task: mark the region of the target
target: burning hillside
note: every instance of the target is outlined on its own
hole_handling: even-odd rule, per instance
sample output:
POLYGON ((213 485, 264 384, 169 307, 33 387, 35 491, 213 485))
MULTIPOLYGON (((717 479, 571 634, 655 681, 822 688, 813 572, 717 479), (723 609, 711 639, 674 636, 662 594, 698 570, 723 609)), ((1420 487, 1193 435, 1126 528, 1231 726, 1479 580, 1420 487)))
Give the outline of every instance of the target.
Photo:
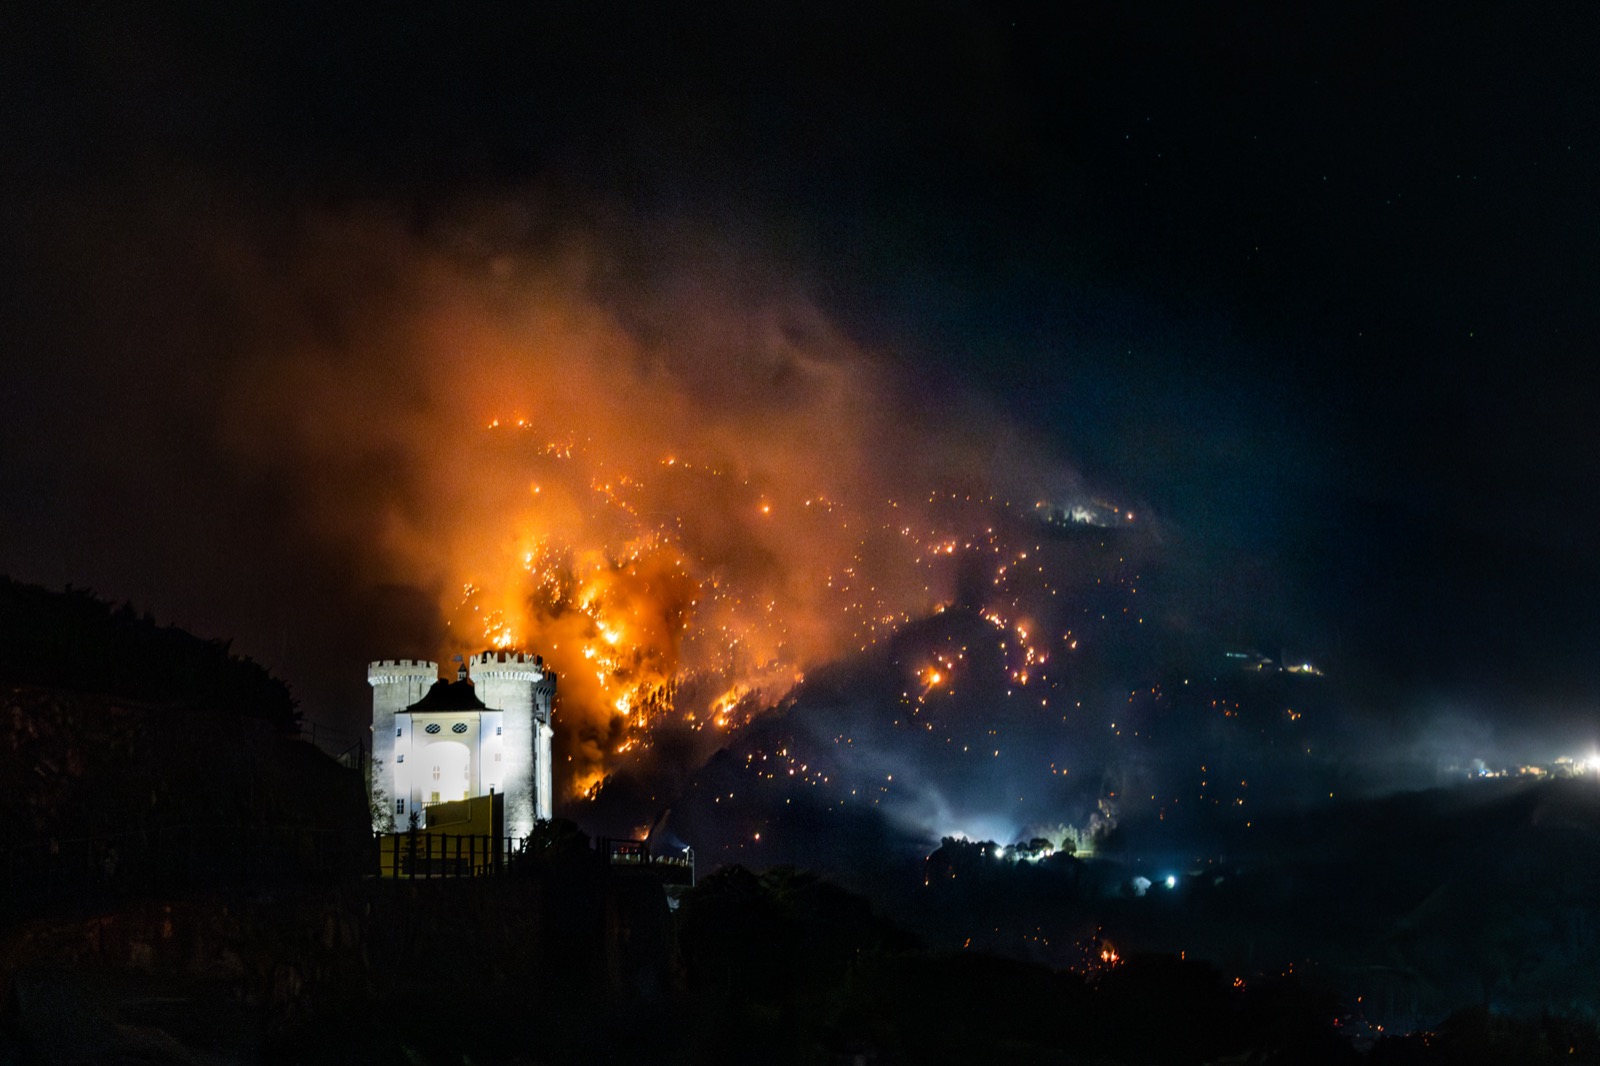
MULTIPOLYGON (((319 541, 355 561, 356 580, 426 587, 447 623, 444 652, 513 647, 543 653, 563 675, 557 766, 566 795, 590 793, 618 759, 642 756, 664 724, 716 736, 778 701, 811 668, 873 645, 905 624, 955 602, 973 582, 1000 593, 1011 575, 1038 565, 997 536, 997 516, 1031 514, 1052 495, 1080 492, 1073 477, 975 406, 866 349, 795 293, 686 276, 619 278, 624 269, 591 246, 581 254, 463 256, 377 223, 323 220, 304 229, 294 271, 276 277, 247 260, 229 264, 257 310, 253 355, 235 381, 230 402, 234 444, 289 478, 319 541), (324 293, 335 276, 346 289, 335 310, 320 318, 299 299, 300 274, 324 293)), ((1062 645, 990 596, 991 623, 1016 643, 1019 684, 1062 645)))

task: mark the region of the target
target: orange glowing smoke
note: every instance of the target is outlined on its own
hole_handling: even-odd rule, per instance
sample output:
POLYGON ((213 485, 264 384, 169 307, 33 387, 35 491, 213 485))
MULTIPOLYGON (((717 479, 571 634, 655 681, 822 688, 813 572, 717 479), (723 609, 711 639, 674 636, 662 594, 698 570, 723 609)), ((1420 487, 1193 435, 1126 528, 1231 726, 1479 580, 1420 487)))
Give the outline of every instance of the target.
POLYGON ((950 500, 987 507, 1008 479, 1039 487, 1026 450, 988 430, 982 414, 900 378, 882 356, 862 349, 803 298, 774 285, 753 293, 741 270, 700 269, 692 262, 620 285, 628 268, 594 241, 568 241, 558 255, 497 247, 491 228, 447 248, 383 221, 317 220, 306 223, 294 248, 231 259, 242 303, 257 308, 257 354, 234 383, 230 415, 240 452, 295 473, 305 522, 363 586, 396 584, 425 589, 439 602, 446 648, 395 649, 395 654, 468 653, 491 647, 539 652, 559 674, 558 770, 570 795, 590 792, 619 760, 641 757, 664 722, 710 734, 737 727, 784 694, 810 666, 870 644, 949 599, 968 530, 950 528, 950 500), (914 388, 927 417, 912 417, 899 398, 914 388))

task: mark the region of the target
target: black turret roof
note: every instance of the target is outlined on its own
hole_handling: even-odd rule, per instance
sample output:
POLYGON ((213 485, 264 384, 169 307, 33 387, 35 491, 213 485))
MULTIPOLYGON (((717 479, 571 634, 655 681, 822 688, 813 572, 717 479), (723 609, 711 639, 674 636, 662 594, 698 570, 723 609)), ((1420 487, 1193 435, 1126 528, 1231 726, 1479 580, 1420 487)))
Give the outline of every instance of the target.
POLYGON ((476 697, 473 684, 470 680, 447 681, 442 679, 435 682, 426 695, 420 700, 406 708, 406 712, 425 712, 485 711, 487 706, 476 697))

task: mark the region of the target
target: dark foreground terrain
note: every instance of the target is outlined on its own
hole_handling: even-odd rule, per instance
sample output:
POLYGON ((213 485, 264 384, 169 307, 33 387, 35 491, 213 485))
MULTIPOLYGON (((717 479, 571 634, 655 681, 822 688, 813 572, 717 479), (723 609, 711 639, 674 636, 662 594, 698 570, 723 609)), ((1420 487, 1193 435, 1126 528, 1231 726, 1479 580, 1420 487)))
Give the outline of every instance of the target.
POLYGON ((1491 784, 1340 805, 1221 832, 1200 823, 1126 824, 1092 860, 1060 854, 1039 862, 995 861, 990 844, 952 841, 908 867, 891 855, 824 876, 792 866, 721 866, 683 890, 646 863, 617 864, 570 822, 547 823, 493 876, 408 880, 379 879, 359 761, 336 760, 300 738, 287 689, 227 650, 72 594, 56 598, 13 586, 12 629, 36 635, 30 655, 5 660, 0 721, 0 1062, 43 1063, 879 1063, 1600 1063, 1595 957, 1600 829, 1594 780, 1491 784), (140 667, 77 675, 66 668, 79 648, 140 667))
POLYGON ((1549 1015, 1513 1019, 1470 1007, 1408 1037, 1350 1038, 1359 1021, 1329 988, 1296 976, 1230 978, 1210 963, 1162 954, 1103 959, 1080 973, 973 951, 930 951, 859 897, 791 868, 759 874, 734 866, 708 877, 671 912, 659 883, 609 868, 576 837, 569 838, 501 877, 409 883, 376 881, 212 893, 123 902, 94 914, 43 916, 9 930, 0 964, 6 990, 1 1061, 63 1063, 395 1062, 412 1064, 653 1062, 904 1063, 1563 1063, 1600 1061, 1600 1032, 1590 1023, 1549 1015))

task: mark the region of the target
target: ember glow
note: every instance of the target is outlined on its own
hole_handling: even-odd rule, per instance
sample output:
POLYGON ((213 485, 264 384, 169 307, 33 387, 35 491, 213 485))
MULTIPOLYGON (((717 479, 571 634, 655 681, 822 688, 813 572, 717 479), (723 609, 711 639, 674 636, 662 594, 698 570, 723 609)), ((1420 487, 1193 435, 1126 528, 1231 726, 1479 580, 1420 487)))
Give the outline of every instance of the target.
MULTIPOLYGON (((1006 504, 992 495, 918 493, 916 504, 873 494, 871 485, 838 484, 841 472, 854 481, 862 468, 839 470, 820 458, 797 471, 752 468, 735 457, 678 458, 696 451, 694 439, 679 440, 674 455, 618 470, 616 448, 541 441, 535 428, 543 418, 496 418, 488 430, 521 437, 482 444, 501 463, 523 465, 538 488, 503 517, 514 538, 500 568, 478 567, 463 581, 448 620, 454 639, 465 652, 480 644, 540 651, 561 671, 563 711, 578 718, 572 790, 592 795, 618 757, 648 752, 653 732, 666 726, 716 733, 737 729, 777 702, 816 664, 870 646, 906 622, 939 610, 952 594, 959 559, 947 525, 1006 504)), ((986 616, 1016 645, 1015 683, 1022 684, 1043 656, 1029 644, 1027 628, 991 608, 986 616)), ((950 683, 956 663, 943 660, 920 675, 927 690, 950 683)), ((990 584, 1002 583, 1013 561, 1002 562, 990 584)), ((968 538, 962 556, 984 550, 968 538)))
MULTIPOLYGON (((1002 558, 993 527, 996 512, 1031 513, 1041 492, 1074 499, 1073 477, 982 412, 890 367, 904 364, 863 348, 793 292, 756 294, 682 274, 626 286, 598 282, 608 267, 592 247, 579 267, 518 252, 479 262, 430 248, 386 225, 323 222, 307 231, 305 255, 320 277, 356 278, 336 331, 305 320, 290 291, 262 303, 280 310, 260 330, 269 340, 236 385, 240 445, 269 462, 313 470, 300 487, 319 530, 362 561, 360 580, 430 589, 444 623, 445 655, 499 648, 541 653, 561 677, 557 767, 569 795, 593 794, 611 768, 646 755, 663 728, 714 737, 747 724, 818 665, 870 646, 952 601, 963 581, 1001 592, 1011 572, 1037 565, 1024 554, 1002 558)), ((997 606, 989 614, 1014 651, 1019 686, 1046 661, 1026 621, 997 606)), ((923 686, 948 688, 960 672, 956 661, 934 665, 923 686)))

